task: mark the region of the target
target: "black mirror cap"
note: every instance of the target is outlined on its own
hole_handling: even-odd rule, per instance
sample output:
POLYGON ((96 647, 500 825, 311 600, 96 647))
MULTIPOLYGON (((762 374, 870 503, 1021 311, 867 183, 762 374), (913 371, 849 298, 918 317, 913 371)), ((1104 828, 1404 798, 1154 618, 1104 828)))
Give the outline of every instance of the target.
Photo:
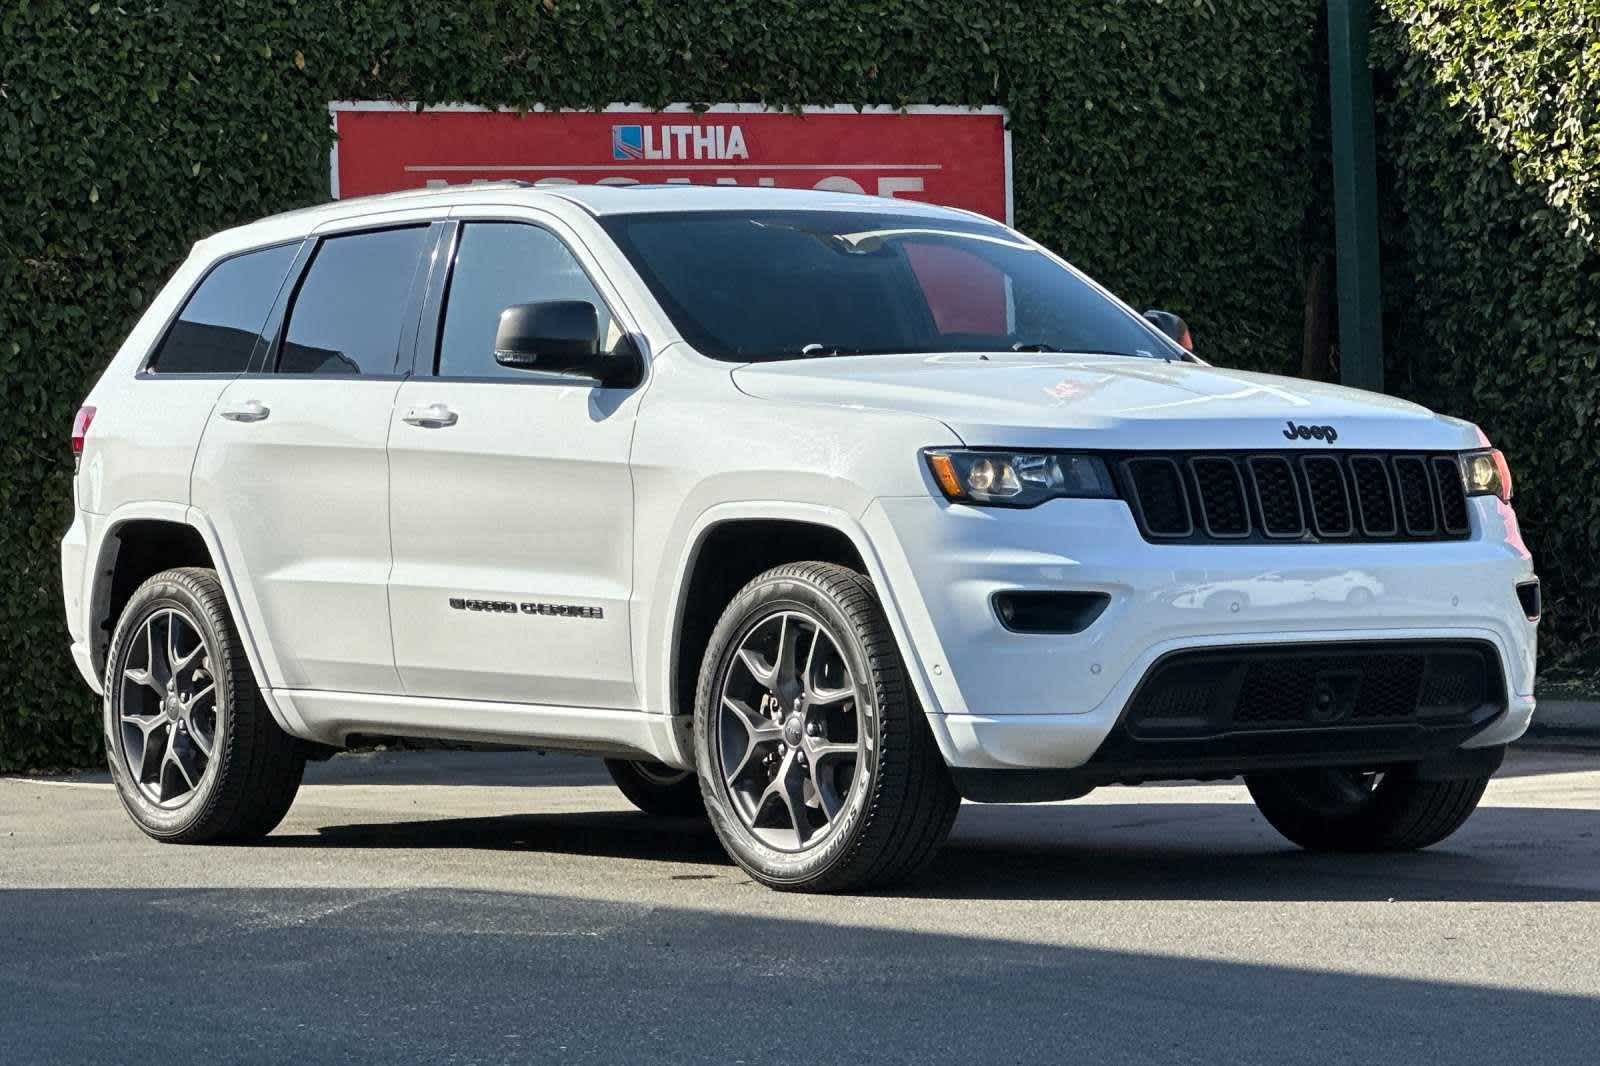
POLYGON ((589 377, 598 380, 602 386, 632 388, 642 382, 644 359, 632 336, 624 336, 611 352, 599 351, 599 315, 595 305, 584 300, 534 302, 514 305, 501 312, 495 340, 495 362, 508 368, 589 377))
POLYGON ((509 306, 501 312, 494 342, 494 352, 497 363, 511 368, 564 373, 592 373, 598 358, 599 333, 598 312, 594 305, 586 301, 543 301, 509 306))
POLYGON ((1143 312, 1143 317, 1168 337, 1187 351, 1192 353, 1194 349, 1191 334, 1184 320, 1175 313, 1156 309, 1150 309, 1143 312))

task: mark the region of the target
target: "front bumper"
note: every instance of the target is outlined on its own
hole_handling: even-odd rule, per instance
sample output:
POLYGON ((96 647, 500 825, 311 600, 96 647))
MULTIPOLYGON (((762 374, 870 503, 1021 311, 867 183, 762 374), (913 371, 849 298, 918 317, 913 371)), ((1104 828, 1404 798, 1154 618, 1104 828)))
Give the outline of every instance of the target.
POLYGON ((1501 746, 1523 733, 1532 714, 1536 624, 1524 615, 1515 586, 1534 575, 1510 508, 1489 497, 1472 499, 1474 535, 1465 541, 1385 544, 1152 544, 1143 539, 1126 504, 1118 500, 1061 500, 1023 511, 958 506, 922 497, 877 499, 862 518, 888 584, 888 599, 903 632, 933 732, 950 766, 979 769, 1069 769, 1087 763, 1114 729, 1138 683, 1162 655, 1197 648, 1414 640, 1479 641, 1499 655, 1507 709, 1460 746, 1501 746), (1014 590, 1103 591, 1111 603, 1089 629, 1074 635, 1018 634, 1001 626, 991 607, 994 593, 1014 590))

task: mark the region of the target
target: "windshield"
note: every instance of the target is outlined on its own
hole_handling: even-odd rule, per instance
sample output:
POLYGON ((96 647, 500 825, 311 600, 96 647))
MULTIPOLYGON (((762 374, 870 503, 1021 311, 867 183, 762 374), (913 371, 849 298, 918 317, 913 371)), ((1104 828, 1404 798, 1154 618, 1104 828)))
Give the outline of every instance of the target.
POLYGON ((980 222, 867 212, 775 211, 618 215, 601 220, 686 340, 709 357, 740 363, 821 356, 936 352, 1053 351, 1172 358, 1179 354, 1154 331, 1072 272, 1001 227, 980 222))

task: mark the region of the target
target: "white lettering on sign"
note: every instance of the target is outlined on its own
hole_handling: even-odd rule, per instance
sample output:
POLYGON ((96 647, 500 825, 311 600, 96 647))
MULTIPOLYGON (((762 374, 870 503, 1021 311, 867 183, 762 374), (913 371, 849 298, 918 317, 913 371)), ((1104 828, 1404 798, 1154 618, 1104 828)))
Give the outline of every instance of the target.
POLYGON ((709 161, 727 161, 749 159, 749 152, 742 128, 738 125, 630 124, 615 124, 611 128, 612 155, 614 160, 634 162, 682 160, 709 161))

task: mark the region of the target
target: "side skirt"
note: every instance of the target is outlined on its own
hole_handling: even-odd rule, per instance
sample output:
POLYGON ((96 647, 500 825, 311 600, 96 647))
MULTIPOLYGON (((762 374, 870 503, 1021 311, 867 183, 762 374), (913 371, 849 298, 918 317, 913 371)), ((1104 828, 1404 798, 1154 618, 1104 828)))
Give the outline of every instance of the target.
POLYGON ((400 736, 531 747, 587 754, 654 760, 681 768, 671 716, 643 711, 445 699, 296 689, 275 689, 272 696, 292 706, 306 726, 305 740, 342 747, 348 737, 359 734, 400 736))

